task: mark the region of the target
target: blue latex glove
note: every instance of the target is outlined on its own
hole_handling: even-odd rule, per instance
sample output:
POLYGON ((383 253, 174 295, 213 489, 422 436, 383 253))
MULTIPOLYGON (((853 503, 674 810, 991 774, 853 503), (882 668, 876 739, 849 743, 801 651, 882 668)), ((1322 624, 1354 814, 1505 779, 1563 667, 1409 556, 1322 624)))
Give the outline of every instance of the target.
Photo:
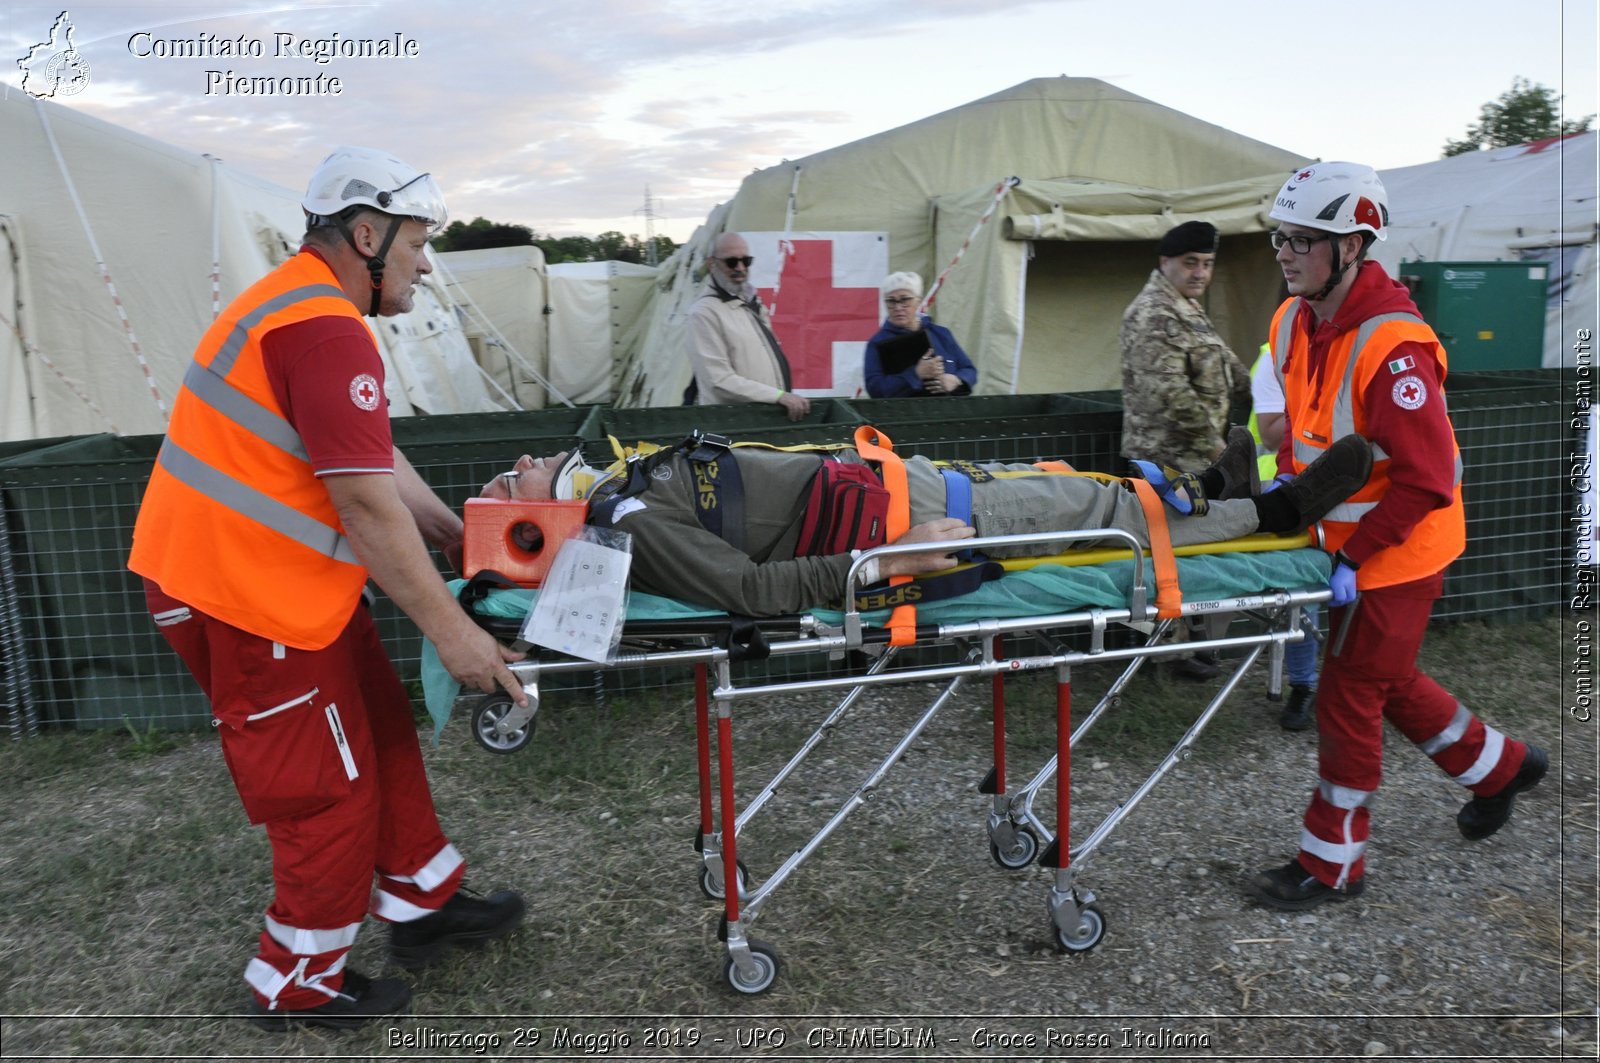
POLYGON ((1333 596, 1328 604, 1332 607, 1340 607, 1350 605, 1357 597, 1357 584, 1356 569, 1343 561, 1337 561, 1331 576, 1329 586, 1333 596))
POLYGON ((1289 473, 1283 473, 1273 478, 1270 482, 1263 484, 1260 493, 1264 495, 1290 482, 1295 479, 1295 474, 1289 473))

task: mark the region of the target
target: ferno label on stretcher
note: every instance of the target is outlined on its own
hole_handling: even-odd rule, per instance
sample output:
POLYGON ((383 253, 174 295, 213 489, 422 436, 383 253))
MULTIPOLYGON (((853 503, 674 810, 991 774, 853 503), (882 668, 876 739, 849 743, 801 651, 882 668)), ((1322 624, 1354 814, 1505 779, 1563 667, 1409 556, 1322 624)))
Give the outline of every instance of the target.
POLYGON ((631 562, 631 536, 627 532, 585 526, 577 536, 562 543, 520 632, 526 642, 597 663, 605 663, 620 643, 626 606, 627 580, 631 562))

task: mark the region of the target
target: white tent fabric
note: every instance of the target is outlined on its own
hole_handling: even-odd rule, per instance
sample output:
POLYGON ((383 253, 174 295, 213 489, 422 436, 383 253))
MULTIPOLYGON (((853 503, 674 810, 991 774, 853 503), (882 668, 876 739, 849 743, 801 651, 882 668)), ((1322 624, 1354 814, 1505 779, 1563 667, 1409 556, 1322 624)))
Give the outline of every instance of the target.
POLYGON ((544 254, 538 246, 527 245, 441 253, 435 256, 439 274, 463 314, 467 335, 497 394, 510 396, 521 409, 538 409, 560 398, 548 395, 548 284, 544 254))
POLYGON ((548 267, 551 294, 549 323, 553 381, 573 403, 610 403, 616 395, 615 369, 620 360, 619 354, 637 335, 643 315, 655 293, 659 267, 614 261, 586 263, 557 263, 548 267))
POLYGON ((1278 278, 1264 234, 1272 193, 1304 158, 1188 116, 1091 78, 1051 78, 1032 81, 909 125, 751 174, 730 203, 718 207, 691 240, 662 266, 661 292, 640 345, 626 353, 619 404, 673 404, 689 379, 683 314, 695 295, 711 241, 722 231, 887 231, 890 269, 915 269, 929 282, 948 271, 933 308, 934 319, 951 328, 980 369, 978 392, 1005 393, 1112 388, 1120 384, 1116 324, 1155 264, 1154 242, 1167 228, 1193 217, 1212 219, 1226 235, 1208 306, 1228 341, 1246 355, 1259 345, 1277 295, 1278 278), (977 222, 999 197, 1001 201, 986 223, 977 222))
POLYGON ((1391 223, 1389 239, 1374 245, 1370 255, 1394 274, 1402 262, 1440 262, 1541 260, 1552 264, 1542 364, 1546 367, 1575 365, 1574 338, 1580 328, 1597 329, 1597 148, 1600 132, 1592 131, 1526 145, 1473 152, 1412 166, 1380 171, 1389 199, 1391 223))
MULTIPOLYGON (((296 193, 234 169, 214 157, 192 154, 9 87, 0 87, 0 315, 0 439, 11 440, 112 431, 125 434, 161 432, 196 343, 220 307, 294 251, 304 224, 296 193)), ((376 328, 386 365, 391 413, 496 410, 442 285, 425 282, 410 315, 381 321, 376 328)))

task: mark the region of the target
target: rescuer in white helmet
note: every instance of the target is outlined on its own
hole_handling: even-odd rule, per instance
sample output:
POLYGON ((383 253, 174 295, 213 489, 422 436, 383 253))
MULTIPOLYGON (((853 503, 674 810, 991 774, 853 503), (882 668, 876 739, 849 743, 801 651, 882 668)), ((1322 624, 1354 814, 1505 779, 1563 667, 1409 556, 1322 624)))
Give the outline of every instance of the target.
POLYGON ((1445 405, 1446 352, 1405 289, 1365 256, 1373 241, 1386 239, 1390 211, 1383 184, 1371 167, 1347 162, 1316 162, 1299 169, 1282 185, 1269 216, 1279 223, 1271 237, 1290 297, 1275 314, 1270 333, 1271 357, 1285 397, 1285 432, 1278 456, 1278 481, 1291 480, 1344 435, 1357 432, 1373 443, 1373 466, 1365 486, 1321 521, 1327 548, 1334 552, 1329 642, 1314 703, 1319 735, 1319 779, 1308 804, 1295 860, 1256 875, 1249 888, 1258 901, 1279 909, 1300 910, 1356 897, 1364 891, 1370 803, 1381 778, 1383 723, 1386 719, 1472 795, 1456 816, 1458 831, 1470 841, 1486 840, 1509 821, 1516 795, 1537 785, 1548 769, 1547 753, 1496 731, 1417 667, 1417 654, 1446 568, 1465 548, 1461 455, 1445 405))
POLYGON ((236 298, 202 338, 180 391, 137 520, 129 566, 142 576, 155 622, 209 697, 224 755, 249 821, 263 826, 272 847, 274 894, 245 976, 259 1025, 352 1027, 407 1008, 412 992, 403 979, 367 977, 344 964, 366 915, 391 923, 389 955, 404 968, 425 967, 453 946, 504 936, 521 921, 525 903, 511 890, 480 897, 460 889, 466 866, 437 821, 408 696, 377 635, 363 592, 369 577, 434 641, 453 676, 484 691, 504 688, 522 705, 527 697, 505 663, 519 658, 469 619, 441 579, 426 543, 459 560, 463 522, 431 491, 393 444, 385 398, 385 369, 366 316, 391 316, 411 309, 414 285, 428 272, 427 238, 447 217, 434 179, 380 150, 340 147, 317 169, 303 202, 309 225, 301 251, 236 298))

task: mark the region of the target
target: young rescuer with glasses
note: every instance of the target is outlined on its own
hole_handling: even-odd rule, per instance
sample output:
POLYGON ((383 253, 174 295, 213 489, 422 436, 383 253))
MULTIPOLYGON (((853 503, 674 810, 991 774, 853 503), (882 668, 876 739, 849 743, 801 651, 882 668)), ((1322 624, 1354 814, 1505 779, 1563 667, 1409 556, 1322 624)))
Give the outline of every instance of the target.
POLYGON ((1365 256, 1373 242, 1387 239, 1389 209, 1385 187, 1372 167, 1346 162, 1317 162, 1289 176, 1269 213, 1279 226, 1270 236, 1289 296, 1272 319, 1269 348, 1285 400, 1285 426, 1275 483, 1293 483, 1341 436, 1355 431, 1371 441, 1374 460, 1364 486, 1322 520, 1328 548, 1334 552, 1329 621, 1330 638, 1316 695, 1319 777, 1304 815, 1297 854, 1288 864, 1259 872, 1248 886, 1257 901, 1278 909, 1301 910, 1363 894, 1371 803, 1381 776, 1385 719, 1471 794, 1455 817, 1459 831, 1469 842, 1486 840, 1510 820, 1516 795, 1537 785, 1548 769, 1547 752, 1497 731, 1417 667, 1417 654, 1446 568, 1465 548, 1461 454, 1445 404, 1446 351, 1403 287, 1365 256))

